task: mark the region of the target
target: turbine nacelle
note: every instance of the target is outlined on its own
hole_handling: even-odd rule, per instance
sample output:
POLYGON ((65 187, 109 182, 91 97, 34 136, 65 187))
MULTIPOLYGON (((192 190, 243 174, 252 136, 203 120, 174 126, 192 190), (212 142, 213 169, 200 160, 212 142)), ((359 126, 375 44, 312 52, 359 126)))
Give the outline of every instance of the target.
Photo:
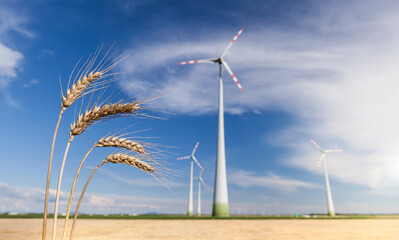
POLYGON ((199 143, 200 142, 197 142, 191 154, 191 155, 183 157, 178 158, 175 160, 181 160, 190 159, 195 162, 200 169, 202 169, 202 167, 194 155, 198 147, 199 143))
POLYGON ((342 149, 333 149, 325 150, 319 146, 317 142, 316 142, 312 139, 310 139, 310 140, 315 147, 321 152, 321 156, 317 166, 319 167, 321 164, 321 163, 325 157, 325 153, 340 152, 342 152, 342 149))

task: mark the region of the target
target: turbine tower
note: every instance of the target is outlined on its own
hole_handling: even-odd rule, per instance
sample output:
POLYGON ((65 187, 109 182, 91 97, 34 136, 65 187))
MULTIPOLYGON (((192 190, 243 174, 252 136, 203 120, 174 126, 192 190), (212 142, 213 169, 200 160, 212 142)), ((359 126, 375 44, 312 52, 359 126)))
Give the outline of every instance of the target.
POLYGON ((227 53, 233 44, 237 39, 243 31, 243 27, 236 35, 229 44, 220 57, 216 58, 200 60, 196 60, 186 61, 178 63, 178 65, 201 63, 217 63, 219 66, 219 99, 218 122, 218 131, 217 150, 217 154, 215 176, 214 194, 212 215, 216 217, 228 217, 229 215, 228 195, 226 169, 225 148, 224 125, 224 115, 223 92, 222 67, 224 67, 231 76, 234 81, 237 85, 239 89, 243 92, 243 89, 235 76, 224 59, 224 57, 227 53))
POLYGON ((324 170, 326 189, 327 199, 328 215, 331 216, 335 216, 335 212, 334 208, 333 203, 331 192, 328 175, 327 166, 326 160, 325 153, 338 152, 342 152, 342 150, 341 149, 337 149, 325 150, 320 147, 314 140, 310 139, 310 140, 317 149, 321 152, 321 156, 319 161, 318 163, 318 167, 320 166, 323 160, 324 160, 324 170))
POLYGON ((201 176, 204 170, 204 168, 199 165, 199 162, 198 165, 199 166, 201 170, 198 177, 197 176, 198 180, 198 200, 197 215, 200 216, 201 216, 201 184, 202 184, 206 185, 201 176))
POLYGON ((199 144, 199 142, 197 142, 193 150, 191 155, 189 156, 178 158, 176 159, 178 160, 191 159, 190 175, 189 192, 189 198, 187 214, 188 216, 192 216, 193 214, 193 163, 194 161, 200 166, 194 155, 197 148, 199 144))

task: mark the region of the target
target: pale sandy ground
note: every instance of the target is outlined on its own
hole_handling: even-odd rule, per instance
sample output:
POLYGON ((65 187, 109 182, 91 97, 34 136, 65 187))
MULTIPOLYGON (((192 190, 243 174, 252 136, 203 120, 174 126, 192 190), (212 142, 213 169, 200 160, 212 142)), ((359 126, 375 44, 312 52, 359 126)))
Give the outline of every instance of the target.
MULTIPOLYGON (((113 240, 148 239, 168 239, 172 240, 187 239, 210 239, 215 240, 232 239, 259 240, 263 239, 272 240, 294 240, 298 239, 315 240, 322 240, 335 239, 344 240, 349 239, 358 240, 399 239, 399 219, 369 219, 365 220, 78 220, 78 224, 76 230, 74 239, 79 240, 109 239, 113 240)), ((41 219, 0 219, 0 240, 30 240, 41 239, 41 229, 42 223, 41 219)))

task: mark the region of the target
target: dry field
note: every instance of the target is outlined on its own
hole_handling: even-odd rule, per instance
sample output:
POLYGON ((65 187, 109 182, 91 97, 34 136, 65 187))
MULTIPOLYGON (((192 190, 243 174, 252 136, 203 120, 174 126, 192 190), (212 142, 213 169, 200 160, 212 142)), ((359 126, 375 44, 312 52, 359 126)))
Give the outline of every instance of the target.
MULTIPOLYGON (((113 240, 148 239, 168 239, 172 240, 185 239, 210 239, 215 240, 232 239, 255 240, 260 239, 277 240, 284 240, 288 239, 296 240, 300 239, 318 240, 337 239, 342 240, 351 239, 356 240, 399 239, 399 219, 366 219, 362 220, 358 219, 348 220, 90 220, 83 219, 78 221, 74 239, 79 240, 90 240, 109 239, 113 240)), ((42 219, 0 219, 0 240, 28 240, 41 239, 41 235, 42 219)), ((62 229, 62 220, 58 229, 62 229)))

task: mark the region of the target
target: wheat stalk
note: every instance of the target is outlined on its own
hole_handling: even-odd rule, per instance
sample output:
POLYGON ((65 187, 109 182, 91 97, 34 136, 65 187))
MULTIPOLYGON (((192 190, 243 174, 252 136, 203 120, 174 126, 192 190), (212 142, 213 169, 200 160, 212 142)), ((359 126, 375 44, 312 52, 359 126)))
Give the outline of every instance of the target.
POLYGON ((97 147, 116 147, 123 148, 127 150, 131 150, 141 154, 146 154, 147 152, 144 147, 140 144, 138 142, 126 139, 127 138, 115 137, 110 136, 108 137, 104 137, 94 144, 92 148, 87 152, 84 158, 83 158, 77 171, 74 179, 69 197, 66 214, 63 233, 63 239, 67 238, 66 237, 66 233, 70 211, 73 195, 74 190, 76 183, 78 177, 82 167, 86 159, 94 148, 97 147))
POLYGON ((95 105, 89 110, 85 110, 84 114, 80 114, 76 121, 72 125, 71 123, 70 137, 68 141, 62 162, 59 176, 56 194, 55 205, 54 209, 53 230, 53 236, 52 240, 56 239, 55 238, 58 216, 59 195, 61 186, 63 173, 66 159, 70 144, 71 144, 75 136, 80 134, 84 132, 86 128, 96 123, 100 120, 106 120, 110 118, 132 114, 141 109, 140 102, 134 101, 127 103, 121 103, 107 104, 100 106, 95 105))
POLYGON ((137 157, 126 154, 125 154, 115 153, 117 154, 112 154, 110 155, 104 160, 93 170, 86 183, 83 189, 78 202, 73 221, 71 231, 70 240, 72 240, 73 239, 74 231, 78 214, 79 208, 85 192, 90 181, 94 174, 103 164, 108 163, 120 164, 121 163, 129 165, 137 168, 143 171, 151 173, 155 172, 154 168, 137 157))
MULTIPOLYGON (((90 69, 92 69, 96 61, 96 53, 91 60, 89 60, 84 64, 79 72, 84 69, 80 75, 80 79, 74 84, 66 92, 66 97, 62 96, 61 106, 61 110, 58 119, 54 133, 51 147, 50 156, 48 167, 48 171, 46 184, 46 188, 44 210, 43 221, 42 236, 42 240, 46 240, 47 224, 48 200, 50 180, 52 165, 53 156, 55 143, 58 130, 61 119, 64 112, 68 107, 72 105, 75 101, 81 97, 83 92, 94 82, 104 77, 104 73, 109 72, 113 65, 105 67, 102 63, 104 59, 100 61, 96 67, 94 68, 95 72, 91 72, 87 74, 90 69)), ((73 73, 77 64, 71 74, 70 79, 71 79, 73 73)), ((91 91, 98 90, 95 89, 91 91)), ((99 52, 98 50, 97 56, 99 52)))

